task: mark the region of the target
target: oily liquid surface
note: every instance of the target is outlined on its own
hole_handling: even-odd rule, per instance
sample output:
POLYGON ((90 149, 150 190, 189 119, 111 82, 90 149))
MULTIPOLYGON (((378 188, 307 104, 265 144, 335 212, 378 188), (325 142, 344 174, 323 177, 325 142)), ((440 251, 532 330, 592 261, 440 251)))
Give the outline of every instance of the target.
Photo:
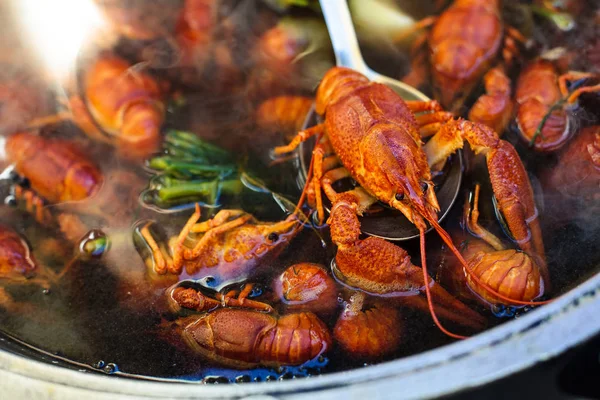
MULTIPOLYGON (((0 305, 0 346, 51 362, 57 362, 73 368, 151 379, 198 381, 206 383, 244 382, 288 379, 363 367, 367 364, 348 355, 335 345, 322 357, 299 367, 261 368, 246 370, 228 369, 193 353, 182 339, 175 315, 168 310, 163 290, 173 283, 149 278, 148 269, 136 248, 136 229, 141 221, 155 220, 154 229, 164 238, 177 234, 192 211, 188 210, 172 214, 160 214, 142 207, 139 202, 133 201, 126 220, 116 222, 94 221, 93 227, 102 231, 110 238, 110 250, 99 259, 83 258, 51 228, 40 227, 28 213, 6 206, 0 206, 0 220, 26 237, 39 263, 58 273, 70 263, 69 270, 59 282, 44 286, 6 282, 1 284, 14 300, 10 305, 0 305)), ((212 97, 190 95, 186 105, 169 115, 168 126, 198 132, 201 136, 240 154, 246 165, 264 180, 269 188, 293 201, 298 198, 298 164, 292 160, 275 168, 269 168, 269 148, 282 143, 281 138, 261 138, 249 118, 249 111, 243 91, 212 97)), ((553 296, 558 296, 597 272, 600 261, 600 225, 597 220, 585 220, 586 208, 574 210, 572 221, 555 226, 556 218, 547 214, 560 199, 544 196, 535 176, 552 162, 545 157, 534 155, 509 132, 504 138, 515 145, 531 175, 541 217, 548 263, 553 281, 553 296)), ((327 228, 306 227, 278 258, 261 267, 261 273, 249 280, 256 283, 257 300, 270 299, 272 281, 287 267, 298 262, 314 262, 329 267, 335 254, 327 228)), ((429 315, 408 309, 402 309, 403 337, 399 351, 373 363, 404 357, 447 344, 452 341, 435 327, 429 315)), ((476 169, 471 160, 458 200, 442 226, 450 233, 460 228, 463 201, 476 182, 482 183, 481 223, 500 237, 504 237, 492 209, 491 191, 481 162, 476 169)), ((69 123, 53 128, 52 134, 72 138, 86 145, 91 157, 105 173, 117 169, 130 169, 144 183, 147 179, 146 172, 120 161, 111 154, 112 149, 89 142, 69 123)), ((223 199, 224 208, 242 208, 264 221, 277 221, 286 216, 270 195, 244 190, 241 195, 223 199)), ((427 261, 432 276, 448 261, 440 239, 432 233, 427 235, 427 261)), ((492 310, 477 309, 488 318, 488 327, 517 318, 527 310, 496 307, 492 310)), ((394 76, 407 64, 398 60, 395 71, 385 71, 391 63, 381 62, 382 55, 366 50, 373 67, 380 63, 382 72, 394 76)), ((207 290, 222 289, 220 281, 208 277, 189 284, 207 290)), ((347 297, 344 286, 340 284, 338 312, 324 322, 332 329, 347 297)), ((400 243, 418 264, 418 240, 400 243)), ((7 185, 0 188, 3 198, 9 197, 7 185)), ((203 210, 203 220, 210 217, 210 211, 203 210)))

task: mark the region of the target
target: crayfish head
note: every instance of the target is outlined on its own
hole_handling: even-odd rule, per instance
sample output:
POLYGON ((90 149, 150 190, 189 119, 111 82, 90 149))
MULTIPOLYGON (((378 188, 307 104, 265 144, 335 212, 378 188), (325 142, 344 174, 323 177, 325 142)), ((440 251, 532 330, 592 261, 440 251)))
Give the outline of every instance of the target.
POLYGON ((283 248, 291 241, 302 228, 302 224, 296 215, 293 214, 284 220, 279 222, 262 224, 257 227, 263 240, 262 239, 262 244, 269 252, 277 248, 283 248))
POLYGON ((411 184, 404 187, 400 187, 389 203, 392 207, 402 212, 405 217, 414 224, 418 229, 426 229, 425 221, 433 219, 437 221, 437 214, 439 207, 432 182, 423 180, 422 184, 415 189, 411 184))
POLYGON ((423 218, 427 220, 433 219, 437 220, 437 213, 439 206, 431 179, 431 174, 426 156, 422 150, 420 144, 406 128, 395 125, 387 125, 381 124, 371 130, 368 136, 364 138, 361 144, 361 163, 357 177, 360 185, 381 201, 398 210, 410 221, 419 227, 425 228, 423 218))

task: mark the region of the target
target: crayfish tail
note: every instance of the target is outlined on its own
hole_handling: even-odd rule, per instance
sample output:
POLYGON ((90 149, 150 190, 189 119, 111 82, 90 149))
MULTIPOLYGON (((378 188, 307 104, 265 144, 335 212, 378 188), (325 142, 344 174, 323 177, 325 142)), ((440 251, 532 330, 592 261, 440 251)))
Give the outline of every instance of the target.
POLYGON ((480 279, 469 265, 453 243, 452 240, 446 231, 434 220, 429 220, 429 221, 452 252, 457 258, 460 263, 464 268, 466 274, 472 279, 482 288, 494 296, 505 301, 509 304, 517 305, 534 306, 542 305, 551 301, 523 301, 507 297, 491 287, 480 279))

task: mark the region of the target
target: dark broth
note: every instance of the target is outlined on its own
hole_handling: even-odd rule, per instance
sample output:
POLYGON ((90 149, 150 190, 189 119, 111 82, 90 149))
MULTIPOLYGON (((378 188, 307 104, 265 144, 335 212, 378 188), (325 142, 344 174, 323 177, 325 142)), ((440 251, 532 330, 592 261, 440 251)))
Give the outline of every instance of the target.
MULTIPOLYGON (((93 227, 102 230, 111 240, 110 251, 99 259, 77 258, 60 281, 47 287, 7 282, 1 284, 14 300, 12 306, 0 305, 0 330, 4 336, 0 346, 48 361, 66 363, 80 369, 150 379, 197 381, 208 383, 263 381, 296 378, 367 366, 335 346, 322 357, 299 367, 259 368, 248 370, 227 369, 212 361, 196 355, 183 341, 176 315, 168 310, 164 294, 167 283, 152 283, 147 268, 135 245, 136 230, 141 221, 154 220, 155 230, 165 238, 177 234, 192 211, 164 214, 148 210, 135 201, 127 220, 122 220, 116 225, 94 222, 93 227), (40 351, 24 350, 27 346, 40 351)), ((189 93, 186 105, 169 114, 169 126, 196 132, 199 136, 236 152, 271 189, 294 201, 299 197, 297 162, 291 161, 270 169, 269 149, 283 142, 281 137, 261 137, 250 119, 255 105, 247 97, 246 87, 218 94, 202 91, 189 93)), ((518 141, 513 131, 503 137, 516 146, 532 178, 540 207, 547 257, 553 284, 552 296, 558 296, 597 272, 600 261, 600 224, 596 217, 583 223, 587 210, 583 207, 574 210, 569 220, 558 225, 548 210, 556 210, 552 203, 560 204, 561 198, 546 197, 536 177, 553 166, 554 156, 535 156, 518 141)), ((298 262, 312 262, 330 266, 335 250, 329 241, 329 229, 306 227, 290 244, 279 258, 261 267, 261 274, 249 278, 259 287, 257 299, 270 298, 272 280, 287 267, 298 262)), ((41 227, 27 212, 3 205, 0 209, 0 220, 27 238, 38 263, 59 273, 78 253, 51 227, 41 227)), ((453 342, 435 327, 429 315, 408 309, 402 309, 402 344, 397 352, 374 362, 380 362, 404 357, 453 342)), ((470 160, 469 169, 457 202, 443 225, 448 232, 459 231, 463 201, 475 182, 483 183, 481 223, 496 234, 504 237, 491 207, 491 191, 483 164, 470 160)), ((105 174, 118 168, 131 169, 144 184, 148 177, 144 170, 119 161, 110 149, 90 142, 70 124, 66 123, 52 128, 44 134, 68 137, 83 144, 105 174)), ((244 191, 240 196, 229 198, 222 208, 242 208, 264 221, 281 220, 285 214, 270 195, 244 191)), ((388 75, 396 77, 408 67, 401 53, 391 61, 375 50, 365 49, 369 63, 388 75)), ((431 276, 447 262, 447 254, 440 239, 433 233, 427 235, 427 258, 431 276)), ((528 309, 495 308, 491 310, 478 307, 491 327, 521 316, 528 309)), ((249 1, 235 9, 239 13, 250 10, 253 17, 267 19, 276 17, 249 1)), ((553 33, 543 39, 562 45, 573 44, 572 36, 553 33)), ((223 289, 220 282, 205 278, 193 283, 208 290, 223 289)), ((418 241, 400 242, 418 264, 418 241)), ((253 35, 269 22, 245 20, 247 31, 253 35)), ((121 43, 116 47, 125 56, 130 56, 131 43, 121 43)), ((340 284, 339 311, 348 297, 346 289, 340 284)), ((337 314, 324 322, 331 328, 335 325, 337 314)), ((549 30, 545 23, 535 20, 541 31, 549 30)), ((445 323, 457 331, 474 334, 460 327, 445 323)), ((420 15, 426 15, 431 6, 415 11, 420 15)), ((584 123, 591 124, 598 115, 590 115, 584 123)), ((203 210, 203 220, 213 215, 209 210, 203 210)), ((0 188, 7 198, 9 187, 5 185, 0 188)), ((587 29, 589 22, 581 21, 582 29, 587 29)))

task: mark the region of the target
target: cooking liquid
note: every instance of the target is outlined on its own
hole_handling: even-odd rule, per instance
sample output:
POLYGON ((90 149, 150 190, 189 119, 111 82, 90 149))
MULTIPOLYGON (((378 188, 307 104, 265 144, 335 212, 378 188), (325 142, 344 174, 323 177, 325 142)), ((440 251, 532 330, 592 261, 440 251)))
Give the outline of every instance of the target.
MULTIPOLYGON (((147 210, 134 201, 128 220, 113 224, 100 221, 89 228, 98 228, 110 238, 110 249, 100 258, 84 258, 52 228, 40 227, 28 213, 6 206, 0 207, 0 220, 26 237, 39 264, 58 273, 76 258, 60 281, 46 286, 1 282, 14 301, 10 305, 0 305, 0 346, 42 360, 78 369, 147 379, 197 381, 212 383, 263 381, 294 378, 364 367, 364 361, 354 359, 336 345, 321 357, 302 366, 243 370, 230 369, 195 354, 182 340, 176 315, 168 310, 164 294, 165 288, 173 282, 151 281, 146 264, 134 244, 135 230, 141 220, 153 219, 164 237, 178 234, 192 210, 166 215, 147 210), (47 250, 57 245, 60 251, 47 250)), ((268 150, 281 142, 279 138, 260 139, 260 146, 255 146, 258 133, 247 119, 249 114, 243 94, 235 93, 195 103, 191 102, 170 117, 171 125, 179 129, 188 129, 231 149, 244 149, 252 167, 271 189, 294 201, 299 196, 297 163, 293 161, 268 169, 268 150), (204 110, 213 106, 218 112, 202 114, 216 123, 203 130, 193 114, 194 107, 204 110), (234 118, 218 116, 235 114, 234 118)), ((583 225, 576 219, 557 228, 544 213, 550 203, 561 199, 546 198, 539 189, 537 193, 548 261, 553 287, 552 297, 558 296, 597 272, 600 264, 600 229, 597 220, 583 225)), ((260 275, 248 278, 257 284, 256 299, 270 301, 272 281, 287 267, 298 262, 314 262, 329 267, 335 253, 327 228, 306 227, 291 243, 279 258, 262 267, 260 275)), ((402 344, 397 352, 374 362, 397 359, 447 344, 453 341, 438 330, 428 314, 403 308, 402 344)), ((443 226, 450 233, 460 229, 463 200, 476 182, 483 183, 480 223, 499 236, 505 238, 493 213, 490 188, 483 168, 468 168, 461 193, 443 226)), ((269 195, 244 191, 240 196, 228 199, 222 208, 242 208, 264 221, 277 221, 286 216, 269 195)), ((431 276, 447 262, 447 254, 441 241, 434 232, 427 235, 427 261, 431 276)), ((498 307, 479 309, 488 319, 489 327, 517 318, 529 309, 498 307)), ((533 178, 547 163, 547 157, 535 156, 509 133, 505 139, 515 144, 533 178)), ((106 156, 110 149, 88 143, 90 155, 105 173, 119 165, 118 159, 106 156)), ((88 142, 69 123, 53 129, 53 134, 77 137, 77 141, 88 142)), ((223 290, 222 283, 209 277, 192 283, 198 288, 203 287, 206 291, 223 290)), ((419 265, 418 240, 398 243, 410 253, 414 262, 419 265)), ((343 285, 339 285, 339 312, 350 295, 343 285)), ((323 321, 332 329, 340 312, 323 321)), ((461 332, 475 334, 445 321, 446 326, 461 332)), ((132 169, 143 180, 147 179, 143 171, 132 169)), ((211 215, 204 209, 203 220, 211 215)), ((121 168, 133 168, 124 163, 121 168)))

